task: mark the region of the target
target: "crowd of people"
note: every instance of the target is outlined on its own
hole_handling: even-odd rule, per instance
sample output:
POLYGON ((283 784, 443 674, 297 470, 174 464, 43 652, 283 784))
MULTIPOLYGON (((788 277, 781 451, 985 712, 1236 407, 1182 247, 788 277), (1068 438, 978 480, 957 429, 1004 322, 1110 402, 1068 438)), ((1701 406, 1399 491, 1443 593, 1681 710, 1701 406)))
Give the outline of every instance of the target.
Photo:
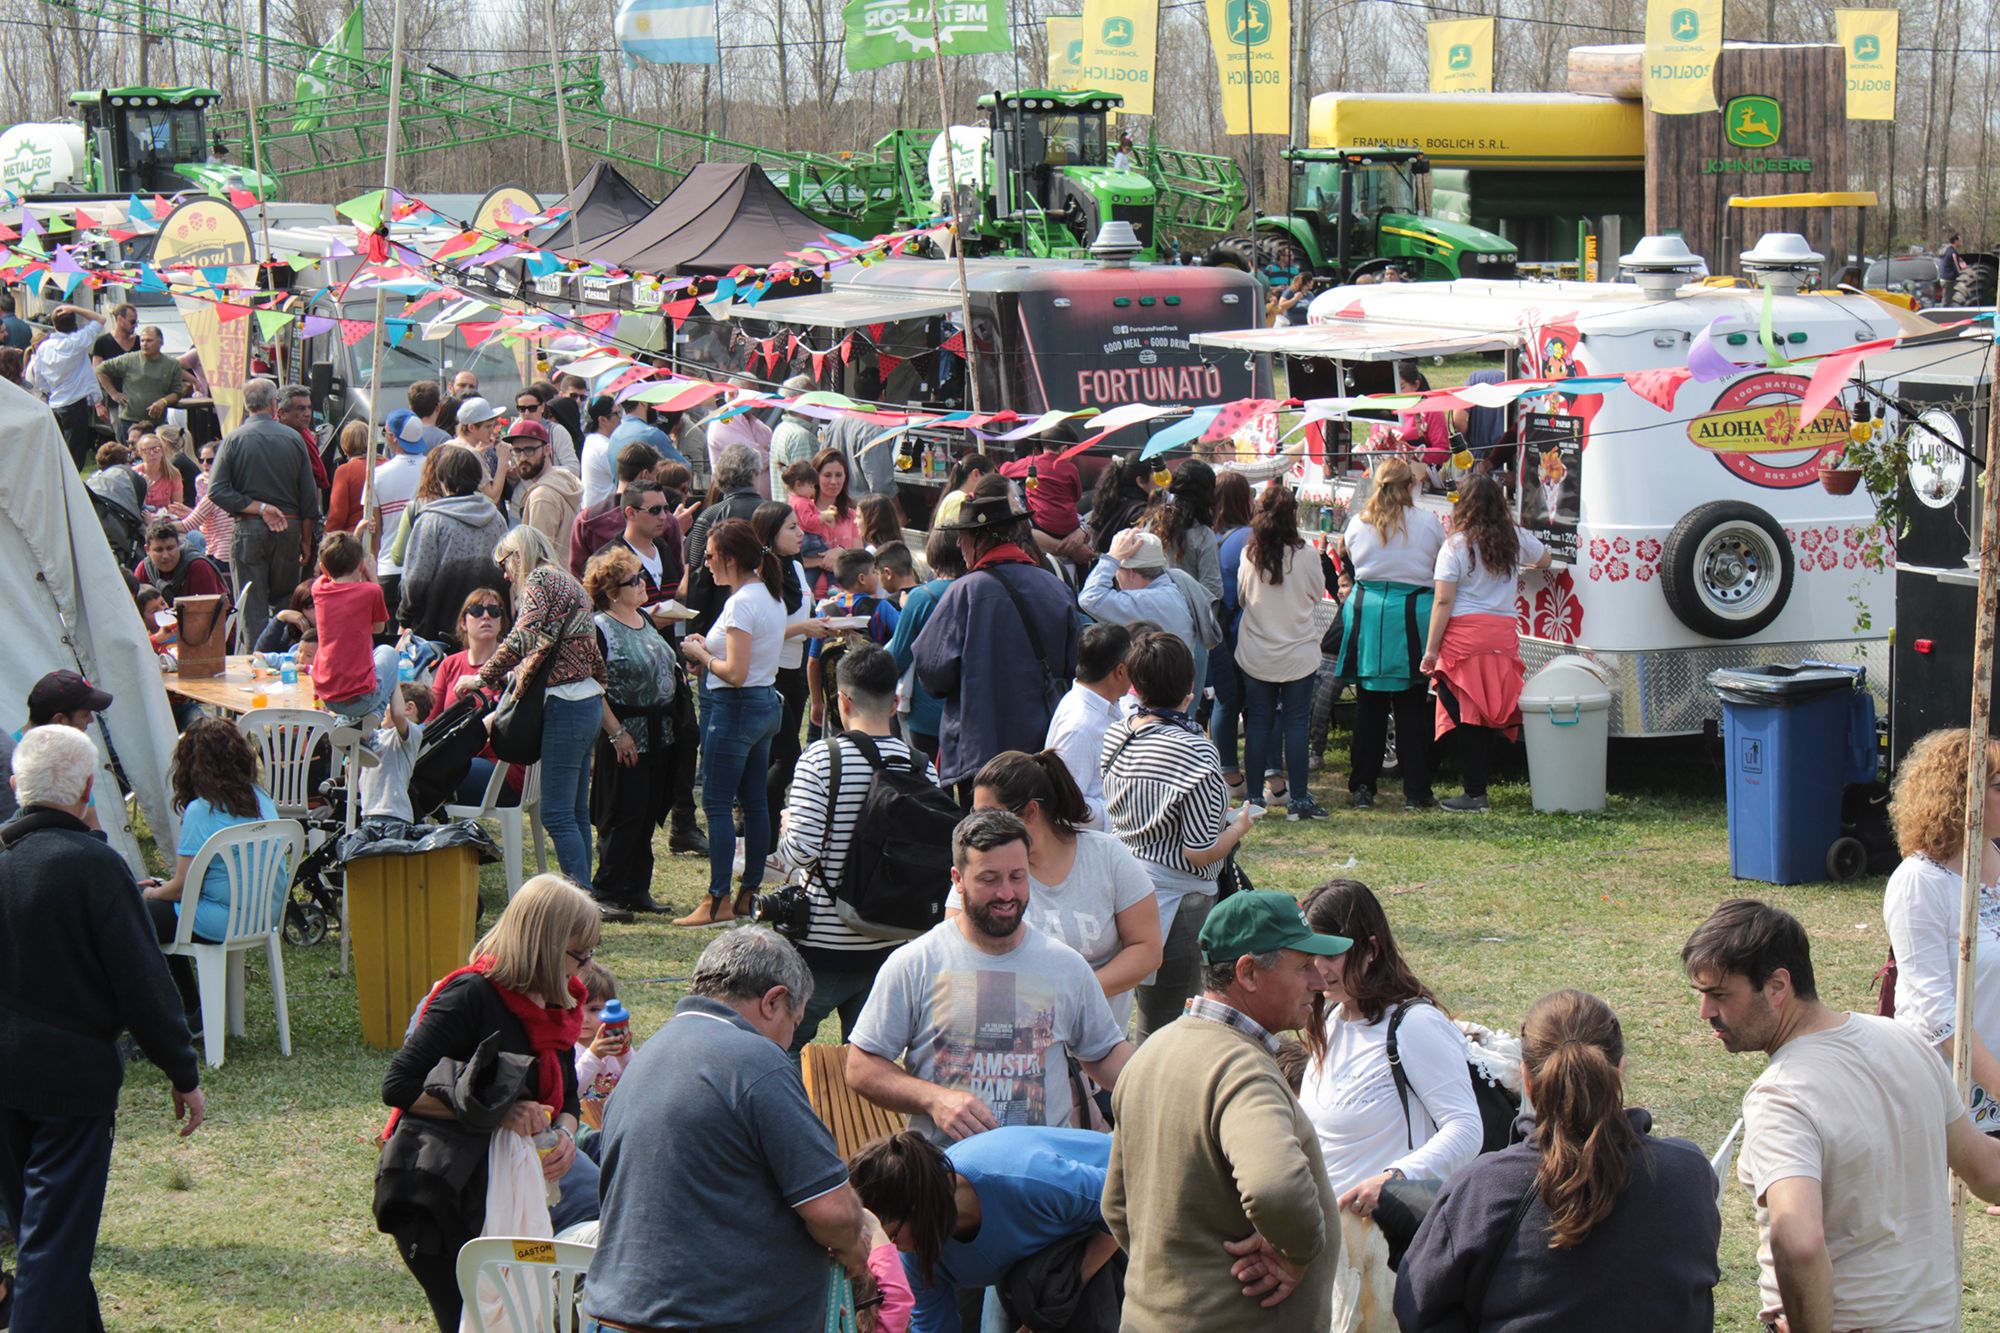
MULTIPOLYGON (((130 341, 90 371, 132 439, 99 452, 99 475, 126 474, 148 521, 132 584, 157 648, 172 654, 174 603, 198 594, 231 604, 241 645, 294 652, 322 707, 372 732, 366 810, 419 818, 407 785, 423 732, 470 708, 493 732, 447 788, 463 804, 521 801, 528 751, 559 871, 522 884, 465 965, 432 988, 388 1070, 376 1212, 445 1331, 463 1318, 455 1257, 504 1200, 596 1245, 583 1307, 602 1329, 815 1329, 844 1283, 877 1330, 1327 1328, 1371 1263, 1342 1215, 1394 1231, 1384 1283, 1402 1328, 1573 1328, 1612 1310, 1642 1330, 1707 1328, 1720 1275, 1718 1186, 1705 1154, 1626 1101, 1624 1033, 1602 999, 1567 989, 1534 1002, 1500 1071, 1526 1109, 1495 1127, 1493 1078, 1364 883, 1331 879, 1300 899, 1251 887, 1236 858, 1259 818, 1322 819, 1313 728, 1330 682, 1357 692, 1348 804, 1375 808, 1392 718, 1405 808, 1485 811, 1497 743, 1519 723, 1515 579, 1550 558, 1484 474, 1464 476, 1447 523, 1419 503, 1424 469, 1390 455, 1333 541, 1309 543, 1294 494, 1262 463, 1112 459, 1088 489, 1059 431, 1024 458, 960 457, 924 534, 908 532, 883 449, 799 414, 662 415, 567 380, 530 384, 506 411, 466 383, 418 383, 382 423, 318 440, 305 389, 251 380, 245 423, 189 460, 190 435, 163 417, 196 384, 121 318, 130 341), (607 928, 687 907, 674 924, 715 935, 671 1021, 635 1047, 597 950, 607 928), (843 1159, 799 1078, 803 1050, 837 1014, 846 1087, 907 1126, 843 1159), (656 901, 656 835, 708 862, 694 903, 656 901), (1462 795, 1433 796, 1442 738, 1456 751, 1462 795), (715 1259, 756 1253, 759 1282, 715 1259)), ((1946 1327, 1956 1306, 1944 1169, 2000 1200, 2000 1064, 2000 951, 1980 950, 1969 1107, 1948 1081, 1963 848, 1953 839, 1969 741, 1941 734, 1911 753, 1893 807, 1904 856, 1884 908, 1899 967, 1893 1022, 1824 1007, 1799 922, 1762 902, 1724 902, 1682 954, 1701 1017, 1727 1048, 1771 1055, 1746 1100, 1741 1176, 1757 1201, 1764 1319, 1789 1330, 1946 1327)), ((37 686, 11 765, 20 811, 0 829, 0 993, 63 998, 0 1005, 0 1050, 83 1045, 67 1085, 0 1091, 0 1201, 19 1236, 16 1329, 98 1328, 88 1273, 126 1028, 171 1081, 191 1133, 205 1110, 189 1037, 203 1021, 191 974, 158 943, 216 937, 227 884, 186 885, 207 836, 275 813, 235 725, 186 711, 169 781, 183 829, 169 879, 137 882, 94 836, 92 719, 111 697, 60 672, 37 686)), ((81 311, 36 351, 58 421, 80 385, 81 311)))

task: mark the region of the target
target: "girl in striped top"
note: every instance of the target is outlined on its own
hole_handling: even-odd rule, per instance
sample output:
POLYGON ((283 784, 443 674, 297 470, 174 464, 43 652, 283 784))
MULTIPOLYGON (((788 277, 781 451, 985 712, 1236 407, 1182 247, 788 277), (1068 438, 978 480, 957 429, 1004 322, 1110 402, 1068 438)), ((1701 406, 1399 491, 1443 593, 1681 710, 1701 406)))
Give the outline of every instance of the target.
POLYGON ((1179 1016, 1185 1001, 1198 989, 1200 963, 1198 935, 1214 899, 1221 866, 1249 829, 1251 814, 1247 806, 1232 819, 1228 813, 1229 798, 1214 745, 1189 715, 1194 667, 1189 647, 1173 635, 1158 631, 1137 636, 1126 662, 1140 706, 1131 718, 1113 725, 1107 733, 1101 762, 1107 811, 1114 832, 1141 861, 1154 885, 1165 951, 1153 983, 1137 988, 1138 1041, 1179 1016))

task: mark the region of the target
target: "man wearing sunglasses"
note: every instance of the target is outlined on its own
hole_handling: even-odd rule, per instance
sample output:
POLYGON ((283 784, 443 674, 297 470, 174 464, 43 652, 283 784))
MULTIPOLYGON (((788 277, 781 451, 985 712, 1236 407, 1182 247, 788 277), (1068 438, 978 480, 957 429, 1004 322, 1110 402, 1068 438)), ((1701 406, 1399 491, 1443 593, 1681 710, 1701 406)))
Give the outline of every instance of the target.
POLYGON ((550 432, 536 420, 517 420, 509 429, 506 439, 511 449, 513 484, 507 507, 511 520, 536 528, 548 537, 554 550, 562 550, 581 506, 582 484, 577 476, 551 463, 550 432))
POLYGON ((555 466, 580 477, 580 465, 574 435, 559 421, 551 419, 547 412, 547 402, 554 397, 553 386, 539 382, 521 390, 516 396, 517 422, 531 422, 542 425, 549 433, 552 450, 550 460, 555 466))
POLYGON ((639 561, 647 592, 644 604, 648 609, 671 598, 678 587, 683 573, 682 534, 664 490, 650 480, 636 482, 626 487, 620 496, 625 522, 624 530, 599 550, 622 546, 630 550, 639 561))

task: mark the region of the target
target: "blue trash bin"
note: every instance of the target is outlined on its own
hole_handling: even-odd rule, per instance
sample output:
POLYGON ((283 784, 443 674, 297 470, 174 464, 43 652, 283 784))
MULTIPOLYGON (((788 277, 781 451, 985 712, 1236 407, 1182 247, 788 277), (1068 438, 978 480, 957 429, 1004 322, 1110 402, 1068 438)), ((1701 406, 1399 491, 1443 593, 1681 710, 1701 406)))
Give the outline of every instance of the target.
POLYGON ((1862 669, 1812 664, 1754 666, 1713 671, 1707 679, 1723 700, 1730 868, 1733 877, 1784 885, 1829 879, 1829 852, 1840 836, 1841 798, 1845 782, 1859 779, 1855 738, 1861 733, 1863 712, 1872 713, 1872 697, 1864 690, 1862 669))

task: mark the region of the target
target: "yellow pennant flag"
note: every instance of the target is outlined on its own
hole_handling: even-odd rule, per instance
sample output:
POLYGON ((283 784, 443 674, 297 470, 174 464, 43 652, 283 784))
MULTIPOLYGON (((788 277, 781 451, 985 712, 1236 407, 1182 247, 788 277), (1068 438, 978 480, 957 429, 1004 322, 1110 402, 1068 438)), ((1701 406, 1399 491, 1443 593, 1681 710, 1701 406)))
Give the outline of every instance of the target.
POLYGON ((1122 94, 1124 113, 1150 115, 1154 108, 1153 88, 1157 53, 1158 0, 1085 0, 1081 17, 1079 87, 1122 94))
POLYGON ((1047 88, 1060 91, 1079 89, 1085 86, 1080 80, 1082 41, 1082 18, 1076 15, 1050 16, 1046 19, 1047 39, 1047 88))
POLYGON ((1838 37, 1846 59, 1846 117, 1855 120, 1891 121, 1895 119, 1899 12, 1891 9, 1839 9, 1835 11, 1838 37))
POLYGON ((1644 102, 1647 110, 1660 115, 1700 114, 1719 110, 1713 87, 1714 65, 1723 45, 1723 0, 1647 0, 1646 21, 1644 102))
POLYGON ((1291 38, 1289 7, 1283 0, 1206 0, 1212 41, 1220 74, 1226 134, 1289 135, 1291 38))
POLYGON ((1460 20, 1440 20, 1427 23, 1431 93, 1491 93, 1493 84, 1495 21, 1492 17, 1460 20))

